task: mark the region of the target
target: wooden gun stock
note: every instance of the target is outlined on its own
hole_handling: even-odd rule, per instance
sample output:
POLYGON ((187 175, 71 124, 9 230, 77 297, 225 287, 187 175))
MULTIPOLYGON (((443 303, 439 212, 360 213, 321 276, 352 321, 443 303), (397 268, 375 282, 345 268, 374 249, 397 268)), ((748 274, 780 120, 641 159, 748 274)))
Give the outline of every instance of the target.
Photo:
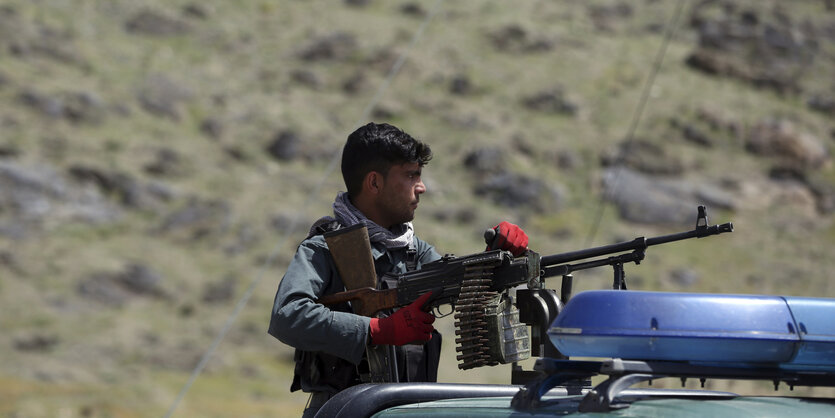
POLYGON ((325 233, 324 238, 327 244, 342 281, 348 291, 368 287, 376 287, 378 279, 375 270, 367 228, 362 224, 357 224, 352 226, 325 233))
POLYGON ((336 230, 323 234, 346 290, 336 294, 327 295, 316 302, 326 305, 330 305, 346 302, 351 302, 354 313, 370 317, 384 309, 396 307, 397 294, 395 290, 387 291, 376 290, 377 280, 367 229, 363 224, 357 224, 349 227, 336 230))
POLYGON ((367 287, 324 296, 315 302, 325 305, 332 305, 352 301, 352 306, 355 313, 361 315, 370 317, 382 310, 397 307, 397 289, 378 290, 371 287, 367 287))

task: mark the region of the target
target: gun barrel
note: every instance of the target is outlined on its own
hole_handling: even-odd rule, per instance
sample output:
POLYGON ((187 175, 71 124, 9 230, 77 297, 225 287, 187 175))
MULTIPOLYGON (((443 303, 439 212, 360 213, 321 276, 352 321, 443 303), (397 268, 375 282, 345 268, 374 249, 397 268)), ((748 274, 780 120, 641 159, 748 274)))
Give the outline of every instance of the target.
POLYGON ((732 223, 725 223, 725 224, 701 227, 697 227, 696 229, 689 231, 680 233, 661 236, 647 239, 647 246, 658 245, 685 239, 705 237, 733 231, 733 227, 732 223))
POLYGON ((700 226, 690 231, 650 238, 639 237, 634 240, 597 247, 564 253, 545 256, 542 256, 540 263, 542 267, 554 266, 580 260, 620 253, 630 251, 642 251, 651 246, 692 238, 700 238, 733 231, 733 227, 732 223, 724 223, 726 224, 707 226, 700 226))
POLYGON ((640 237, 630 241, 613 244, 559 254, 550 255, 541 257, 540 263, 542 267, 566 263, 573 261, 628 251, 633 251, 639 249, 644 249, 648 246, 646 238, 640 237))

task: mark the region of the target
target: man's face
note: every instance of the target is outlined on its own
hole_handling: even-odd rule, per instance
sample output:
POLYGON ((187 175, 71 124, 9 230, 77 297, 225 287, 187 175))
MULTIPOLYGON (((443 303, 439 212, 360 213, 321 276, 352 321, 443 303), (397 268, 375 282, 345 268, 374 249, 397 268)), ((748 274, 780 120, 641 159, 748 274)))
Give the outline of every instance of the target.
POLYGON ((406 163, 392 166, 384 178, 384 184, 378 200, 378 206, 380 210, 380 214, 384 217, 386 224, 380 225, 388 228, 397 224, 408 222, 414 219, 414 214, 419 202, 419 196, 427 190, 421 179, 422 167, 417 163, 406 163))

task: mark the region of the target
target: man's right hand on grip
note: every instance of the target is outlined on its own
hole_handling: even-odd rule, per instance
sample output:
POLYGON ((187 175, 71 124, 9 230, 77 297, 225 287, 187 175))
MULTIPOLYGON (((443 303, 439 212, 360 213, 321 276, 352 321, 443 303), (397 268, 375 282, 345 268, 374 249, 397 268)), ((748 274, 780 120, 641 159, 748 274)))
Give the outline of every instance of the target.
POLYGON ((436 317, 424 311, 423 306, 431 296, 432 292, 427 292, 421 296, 409 305, 394 312, 391 316, 383 318, 372 318, 370 327, 371 343, 378 345, 395 345, 399 346, 414 342, 425 342, 431 339, 431 333, 434 329, 432 325, 436 317))

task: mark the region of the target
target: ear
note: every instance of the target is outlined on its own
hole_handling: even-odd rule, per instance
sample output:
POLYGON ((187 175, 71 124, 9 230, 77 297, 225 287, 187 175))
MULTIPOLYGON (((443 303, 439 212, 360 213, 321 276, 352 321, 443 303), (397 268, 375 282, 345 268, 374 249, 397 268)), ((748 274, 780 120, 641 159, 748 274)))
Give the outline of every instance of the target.
POLYGON ((370 194, 375 195, 380 193, 384 184, 384 177, 380 173, 375 171, 370 171, 365 177, 363 184, 363 188, 369 192, 370 194))

